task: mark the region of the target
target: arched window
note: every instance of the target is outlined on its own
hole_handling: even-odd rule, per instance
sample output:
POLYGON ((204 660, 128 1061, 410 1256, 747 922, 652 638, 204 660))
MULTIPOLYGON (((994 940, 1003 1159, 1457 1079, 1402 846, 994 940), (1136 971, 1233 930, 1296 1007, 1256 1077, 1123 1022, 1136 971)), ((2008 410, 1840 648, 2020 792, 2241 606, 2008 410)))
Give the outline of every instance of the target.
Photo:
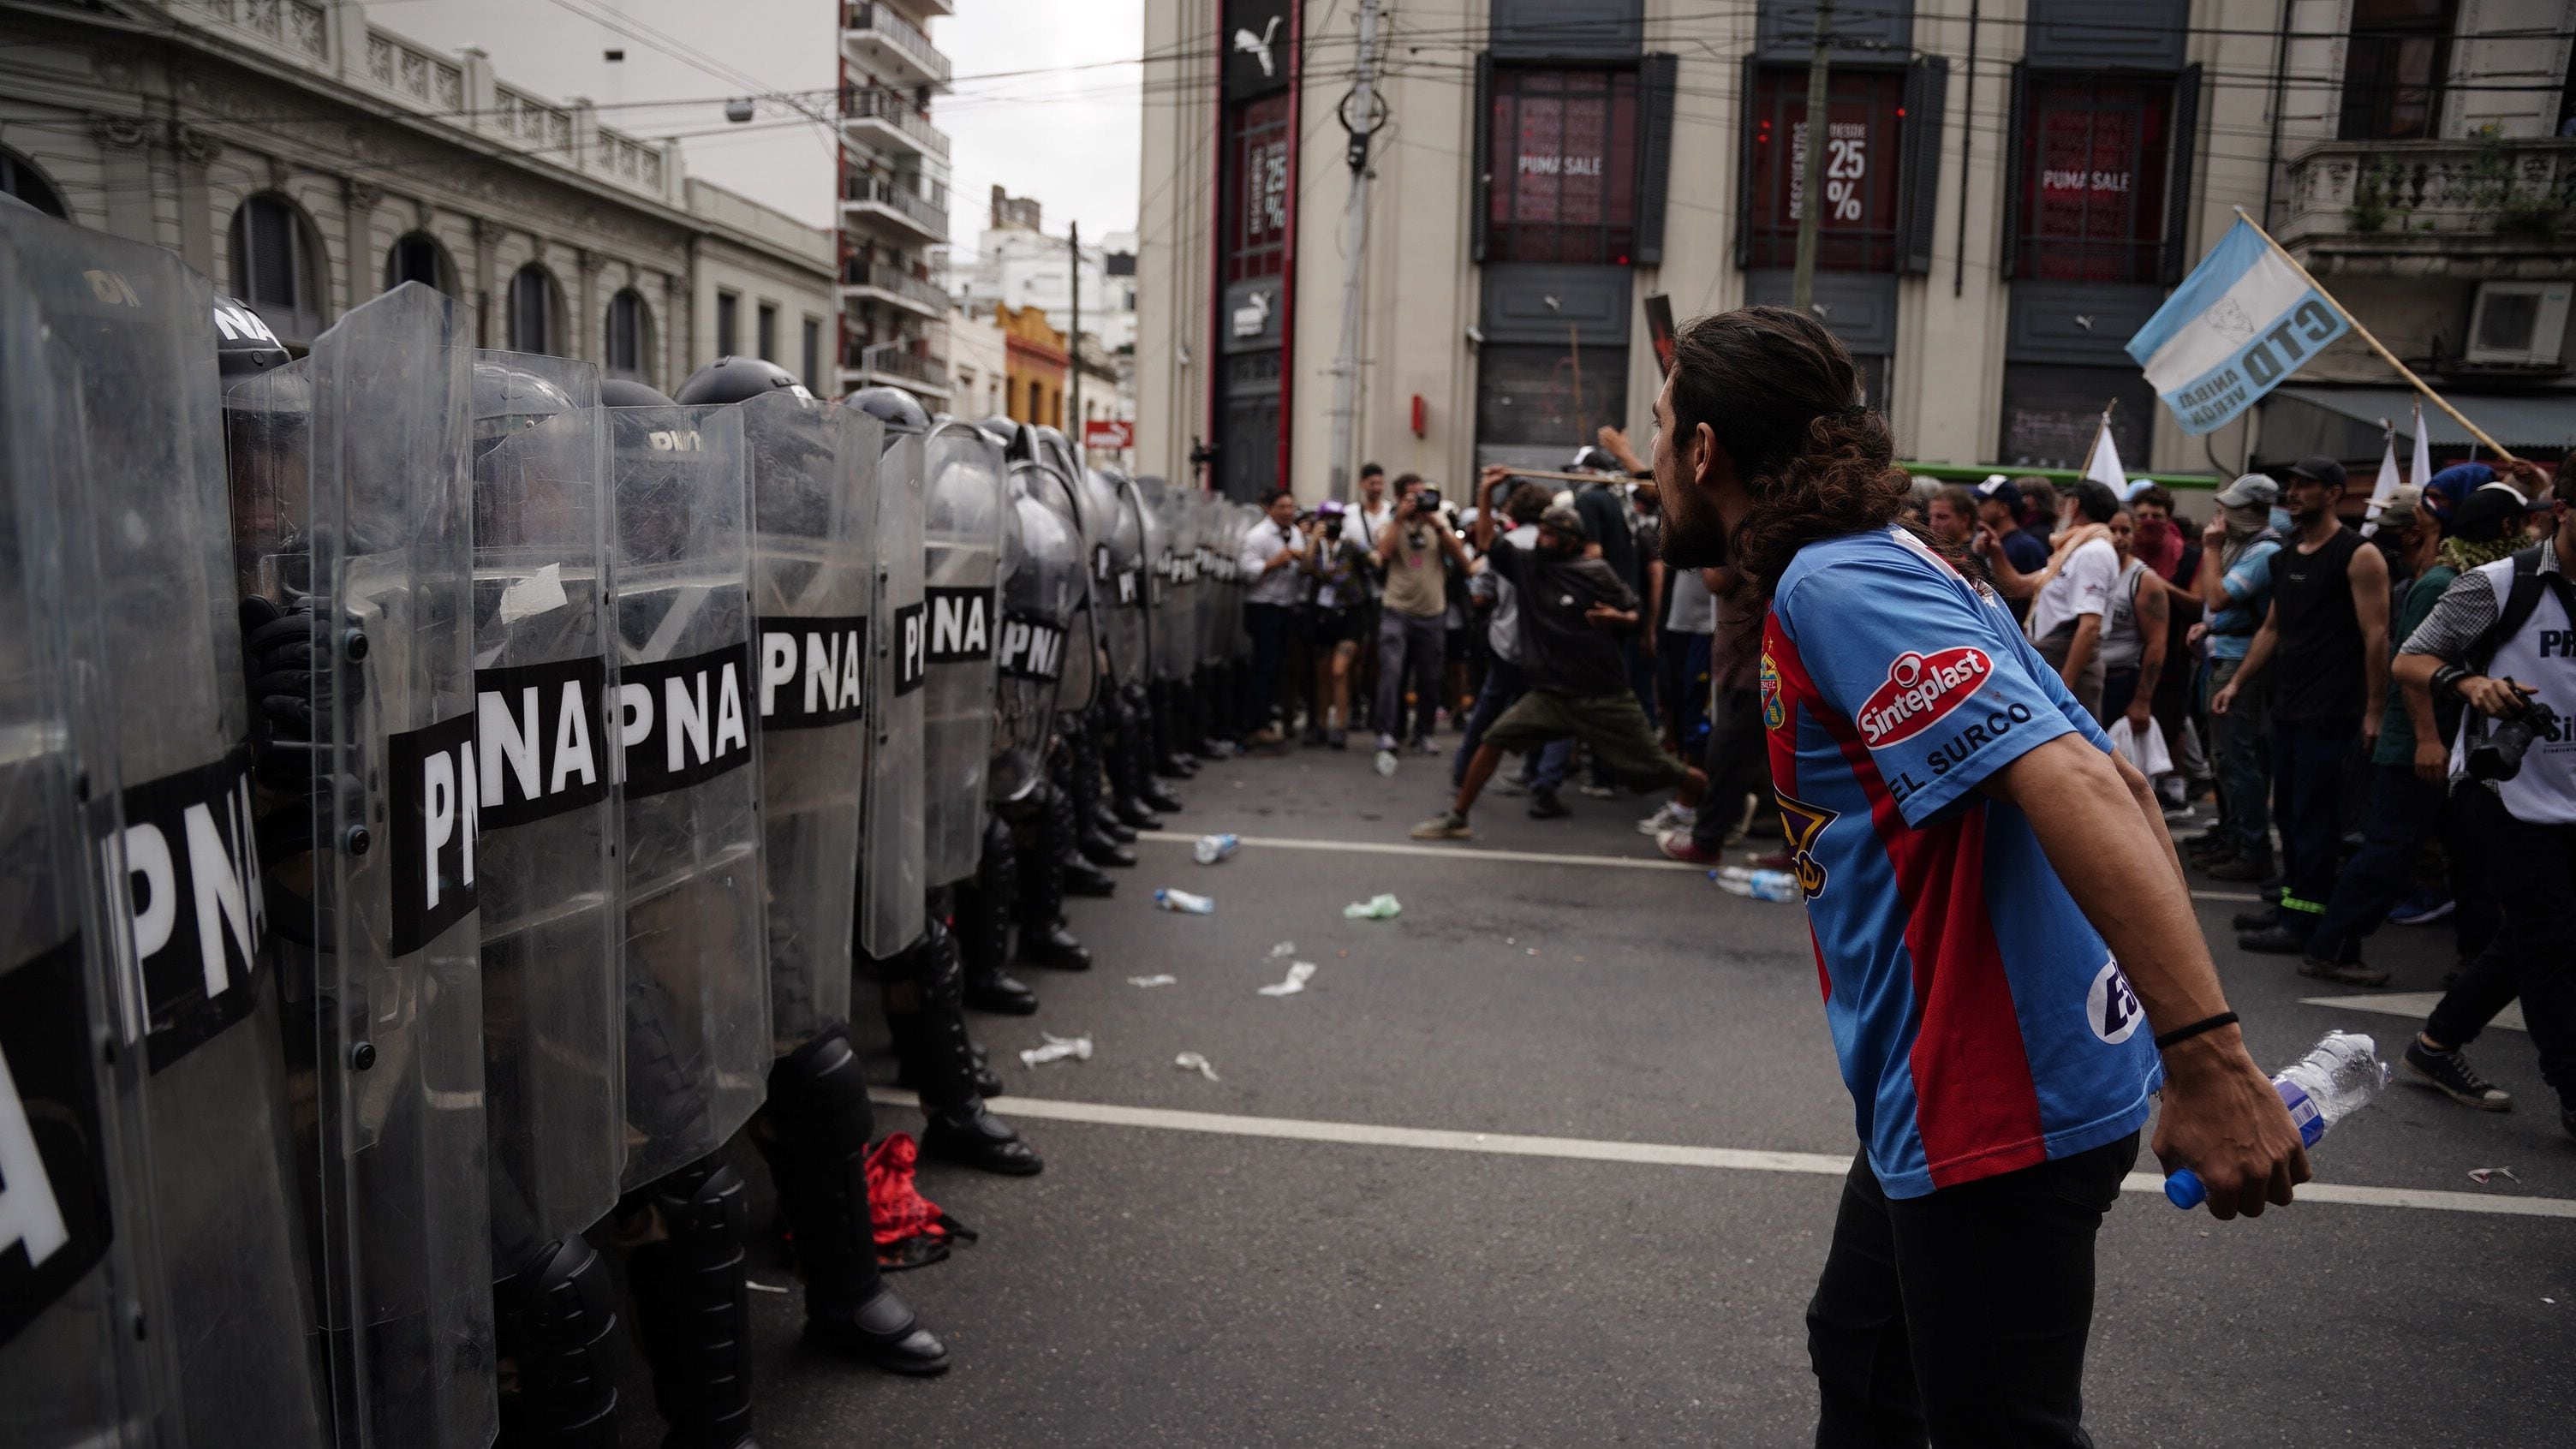
POLYGON ((642 297, 631 287, 618 292, 609 303, 606 320, 606 372, 611 376, 649 382, 649 366, 652 350, 650 314, 642 297))
POLYGON ((0 190, 52 216, 68 220, 67 208, 51 183, 28 162, 11 152, 0 150, 0 190))
POLYGON ((532 262, 522 267, 510 281, 508 295, 510 348, 523 352, 545 354, 557 352, 560 305, 558 290, 551 275, 541 265, 532 262))
POLYGON ((309 221, 293 202, 274 193, 251 196, 235 211, 230 228, 231 276, 235 296, 252 307, 282 340, 292 345, 308 344, 324 327, 322 254, 309 221))
POLYGON ((435 238, 425 232, 416 231, 404 235, 393 244, 386 257, 384 287, 389 290, 407 281, 416 281, 452 296, 456 295, 455 273, 444 249, 435 238))

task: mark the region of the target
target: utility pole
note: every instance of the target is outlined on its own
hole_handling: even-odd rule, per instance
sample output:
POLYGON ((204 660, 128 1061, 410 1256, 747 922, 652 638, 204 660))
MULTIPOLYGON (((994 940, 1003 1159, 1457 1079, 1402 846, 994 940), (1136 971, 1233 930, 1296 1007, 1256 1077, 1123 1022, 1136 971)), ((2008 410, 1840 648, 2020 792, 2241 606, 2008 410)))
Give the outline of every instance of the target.
POLYGON ((1380 0, 1360 0, 1357 19, 1358 39, 1356 75, 1353 88, 1344 99, 1340 120, 1349 137, 1346 157, 1352 173, 1344 220, 1344 278, 1340 344, 1334 367, 1333 431, 1329 465, 1331 498, 1348 503, 1358 465, 1356 428, 1361 344, 1361 302, 1370 179, 1369 142, 1381 122, 1374 113, 1378 107, 1376 39, 1380 0))
POLYGON ((1068 414, 1071 427, 1070 435, 1077 462, 1087 466, 1088 461, 1081 410, 1081 365, 1079 337, 1081 252, 1078 220, 1069 224, 1069 247, 1071 259, 1070 282, 1071 301, 1068 334, 1068 357, 1070 372, 1070 396, 1068 414))
POLYGON ((1806 138, 1800 165, 1800 205, 1791 306, 1803 314, 1811 308, 1822 211, 1828 203, 1822 185, 1828 123, 1828 53, 1833 7, 1832 0, 1817 0, 1805 109, 1806 138))

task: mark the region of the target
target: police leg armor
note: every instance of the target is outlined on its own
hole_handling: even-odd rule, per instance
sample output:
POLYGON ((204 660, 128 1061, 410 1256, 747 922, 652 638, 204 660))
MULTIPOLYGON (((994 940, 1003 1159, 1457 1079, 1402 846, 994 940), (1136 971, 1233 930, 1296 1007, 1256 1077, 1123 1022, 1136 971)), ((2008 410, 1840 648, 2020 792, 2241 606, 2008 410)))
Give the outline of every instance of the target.
POLYGON ((1092 751, 1101 766, 1101 783, 1093 803, 1091 821, 1101 834, 1118 845, 1132 845, 1137 832, 1120 817, 1115 801, 1126 791, 1118 691, 1114 685, 1102 689, 1087 716, 1086 725, 1092 751))
POLYGON ((1156 812, 1179 808, 1180 802, 1161 789, 1154 776, 1153 718, 1149 692, 1146 686, 1130 686, 1118 701, 1119 739, 1113 759, 1121 774, 1114 804, 1121 821, 1138 830, 1161 829, 1163 822, 1156 812))
POLYGON ((772 1065, 767 1101, 753 1122, 752 1136, 771 1169, 805 1282, 806 1334, 811 1341, 887 1370, 910 1375, 939 1374, 949 1366, 946 1346, 919 1324, 911 1308, 885 1284, 880 1273, 867 1191, 866 1160, 874 1126, 860 1061, 844 1029, 836 1026, 772 1065))
POLYGON ((968 1006, 981 1011, 1022 1016, 1034 1014, 1040 1006, 1035 992, 1007 974, 1017 883, 1017 858, 1009 824, 988 813, 976 874, 954 886, 955 936, 964 974, 964 1000, 968 1006))
POLYGON ((604 1258, 582 1237, 573 1237, 542 1245, 495 1285, 497 1342, 500 1356, 512 1371, 501 1375, 498 1443, 502 1449, 614 1449, 617 1394, 613 1359, 607 1344, 616 1322, 614 1287, 604 1258))
POLYGON ((1090 720, 1084 715, 1060 714, 1057 720, 1067 762, 1067 778, 1077 832, 1077 847, 1083 859, 1095 866, 1134 867, 1138 858, 1101 828, 1099 818, 1102 807, 1102 764, 1090 720))
POLYGON ((963 973, 954 942, 944 924, 932 917, 922 938, 888 965, 895 969, 881 984, 889 1028, 906 1073, 920 1097, 925 1123, 919 1144, 925 1155, 1005 1175, 1032 1175, 1042 1170, 1043 1159, 987 1108, 977 1085, 977 1063, 962 1011, 963 973))
POLYGON ((664 1449, 733 1449, 750 1444, 751 1394, 745 1248, 748 1210, 744 1180, 719 1154, 703 1158, 630 1195, 621 1213, 621 1229, 649 1214, 661 1236, 635 1245, 628 1255, 628 1276, 635 1310, 654 1381, 656 1405, 668 1429, 664 1449))
POLYGON ((1053 783, 1041 784, 1024 802, 1014 835, 1018 859, 1018 891, 1016 903, 1020 962, 1066 970, 1089 970, 1091 954, 1067 929, 1063 914, 1068 833, 1061 826, 1067 812, 1058 809, 1063 795, 1053 783))
POLYGON ((1195 775, 1195 762, 1184 756, 1181 742, 1185 736, 1186 724, 1183 715, 1184 686, 1175 680, 1157 680, 1152 687, 1153 773, 1164 778, 1187 779, 1195 775))
POLYGON ((1057 751, 1051 770, 1049 798, 1041 802, 1046 813, 1041 828, 1046 849, 1058 863, 1058 893, 1104 898, 1114 895, 1117 882, 1081 855, 1079 824, 1068 782, 1072 772, 1069 752, 1057 751))

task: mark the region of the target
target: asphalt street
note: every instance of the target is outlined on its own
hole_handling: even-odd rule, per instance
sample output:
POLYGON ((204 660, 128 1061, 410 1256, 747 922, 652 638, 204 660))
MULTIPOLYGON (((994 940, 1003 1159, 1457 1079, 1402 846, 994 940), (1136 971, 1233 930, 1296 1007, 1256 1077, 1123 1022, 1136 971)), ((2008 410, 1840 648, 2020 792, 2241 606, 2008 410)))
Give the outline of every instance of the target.
MULTIPOLYGON (((1044 1175, 1019 1181, 926 1165, 922 1190, 983 1235, 948 1261, 895 1280, 956 1356, 944 1379, 897 1381, 798 1347, 796 1296, 757 1292, 759 1436, 765 1445, 1792 1445, 1808 1442, 1814 1408, 1800 1316, 1821 1262, 1854 1128, 1830 1050, 1802 908, 1725 896, 1694 870, 1668 869, 1632 825, 1652 800, 1576 798, 1576 819, 1536 823, 1515 799, 1487 796, 1472 844, 1414 846, 1405 830, 1444 803, 1449 760, 1409 757, 1390 781, 1359 751, 1307 750, 1209 765, 1111 900, 1074 902, 1073 926, 1098 959, 1090 973, 1023 972, 1045 1000, 1039 1017, 974 1019, 1011 1089, 995 1106, 1048 1155, 1044 1175), (1091 1060, 1022 1066, 1041 1029, 1093 1039, 1091 1060), (1210 830, 1249 838, 1229 862, 1194 865, 1187 841, 1210 830), (1158 884, 1214 896, 1211 917, 1156 911, 1158 884), (1342 907, 1385 891, 1403 902, 1395 920, 1345 920, 1342 907), (1317 967, 1302 993, 1263 996, 1297 960, 1317 967), (1218 1080, 1173 1065, 1184 1051, 1205 1055, 1218 1080)), ((2133 1190, 2105 1221, 2087 1401, 2101 1445, 2576 1445, 2576 1161, 2521 1032, 2493 1030, 2472 1055, 2521 1109, 2483 1115, 2402 1083, 2319 1147, 2317 1175, 2350 1195, 2226 1224, 2133 1190)), ((2303 998, 2356 995, 2232 947, 2233 889, 2199 880, 2202 916, 2257 1057, 2277 1066, 2335 1027, 2373 1032, 2393 1056, 2408 1020, 2303 998)), ((2437 991, 2450 961, 2448 930, 2388 928, 2371 950, 2402 992, 2437 991)), ((626 1376, 625 1444, 656 1442, 641 1371, 626 1376)), ((889 1104, 881 1128, 918 1122, 889 1104)), ((786 1283, 764 1255, 756 1278, 786 1283)))

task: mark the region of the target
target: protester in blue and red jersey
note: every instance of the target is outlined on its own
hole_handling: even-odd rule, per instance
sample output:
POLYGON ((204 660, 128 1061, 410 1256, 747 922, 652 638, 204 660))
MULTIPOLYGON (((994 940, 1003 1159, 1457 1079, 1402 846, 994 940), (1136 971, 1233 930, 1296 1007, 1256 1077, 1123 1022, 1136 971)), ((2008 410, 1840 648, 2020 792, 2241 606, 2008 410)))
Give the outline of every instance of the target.
POLYGON ((1822 1280, 1808 1311, 1810 1357, 1823 1393, 1818 1445, 2089 1446, 2080 1424, 2082 1367, 2094 1296, 2093 1236, 2131 1167, 2159 1085, 2158 1157, 2210 1181, 2219 1218, 2286 1203, 2308 1172, 2297 1134, 2229 1013, 2153 794, 2025 639, 1973 560, 1895 523, 1908 491, 1883 418, 1856 402, 1860 384, 1844 346, 1803 313, 1764 306, 1687 324, 1657 408, 1656 479, 1666 503, 1665 560, 1675 568, 1728 564, 1767 608, 1760 689, 1775 789, 1810 919, 1829 1024, 1865 1150, 1847 1180, 1822 1280))

